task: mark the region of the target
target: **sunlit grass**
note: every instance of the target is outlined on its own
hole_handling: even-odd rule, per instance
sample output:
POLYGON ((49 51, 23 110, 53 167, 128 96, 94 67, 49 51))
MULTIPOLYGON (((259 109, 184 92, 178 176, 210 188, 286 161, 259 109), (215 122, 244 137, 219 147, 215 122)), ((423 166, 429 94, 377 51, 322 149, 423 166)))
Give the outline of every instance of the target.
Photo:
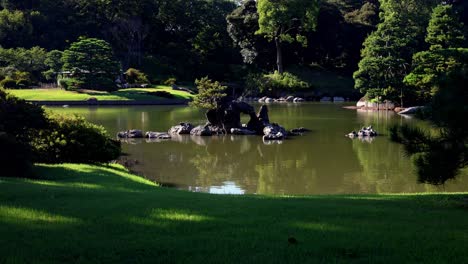
POLYGON ((24 222, 36 222, 59 223, 76 223, 80 221, 74 218, 51 214, 46 212, 41 211, 27 208, 14 207, 10 206, 0 206, 0 218, 5 222, 15 223, 24 222))
POLYGON ((37 165, 37 179, 0 179, 0 262, 13 263, 226 263, 465 263, 468 238, 468 211, 465 193, 450 194, 394 195, 338 195, 289 197, 275 196, 229 196, 192 193, 157 187, 155 183, 129 173, 119 165, 100 166, 64 164, 62 165, 37 165), (293 237, 298 243, 287 242, 293 237))
POLYGON ((58 89, 33 89, 11 90, 7 90, 12 94, 25 100, 38 101, 84 101, 93 98, 103 101, 114 100, 118 101, 139 100, 161 100, 166 98, 164 98, 148 94, 148 92, 165 91, 174 95, 176 99, 185 99, 185 100, 193 98, 193 95, 184 91, 174 90, 168 86, 156 86, 152 88, 139 88, 121 89, 117 91, 108 93, 104 92, 95 92, 88 91, 88 93, 83 93, 58 89))

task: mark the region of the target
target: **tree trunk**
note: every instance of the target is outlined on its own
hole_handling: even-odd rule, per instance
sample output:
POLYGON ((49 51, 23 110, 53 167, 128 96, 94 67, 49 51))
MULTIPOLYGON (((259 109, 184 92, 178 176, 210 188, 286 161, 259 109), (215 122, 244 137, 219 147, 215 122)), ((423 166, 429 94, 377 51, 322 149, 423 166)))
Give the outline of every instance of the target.
POLYGON ((281 43, 279 37, 275 37, 275 41, 277 54, 277 67, 278 73, 282 74, 284 72, 283 67, 283 60, 281 47, 281 43))

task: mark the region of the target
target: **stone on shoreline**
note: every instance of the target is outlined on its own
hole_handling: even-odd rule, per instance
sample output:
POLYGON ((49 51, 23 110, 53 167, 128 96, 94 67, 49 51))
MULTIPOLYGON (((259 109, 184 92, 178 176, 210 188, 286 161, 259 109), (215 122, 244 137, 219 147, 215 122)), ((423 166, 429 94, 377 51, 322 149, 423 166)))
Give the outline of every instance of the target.
POLYGON ((120 138, 143 138, 144 136, 142 131, 140 130, 127 130, 129 131, 124 131, 118 132, 117 137, 120 138))
POLYGON ((255 135, 256 133, 257 132, 248 129, 242 128, 232 128, 230 132, 231 134, 236 135, 255 135))
POLYGON ((153 132, 149 131, 145 133, 145 137, 151 139, 169 139, 173 138, 167 133, 163 132, 153 132))
POLYGON ((196 127, 191 130, 190 134, 196 136, 212 136, 213 134, 208 125, 201 125, 196 127))
POLYGON ((192 129, 195 127, 190 123, 180 123, 180 124, 169 129, 168 134, 178 134, 176 135, 190 134, 192 129))

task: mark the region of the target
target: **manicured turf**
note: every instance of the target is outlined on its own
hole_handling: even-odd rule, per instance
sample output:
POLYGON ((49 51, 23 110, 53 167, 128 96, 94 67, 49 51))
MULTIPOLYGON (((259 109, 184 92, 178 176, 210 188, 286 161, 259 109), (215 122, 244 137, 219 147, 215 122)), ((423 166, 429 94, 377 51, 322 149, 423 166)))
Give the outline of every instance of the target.
POLYGON ((129 174, 121 167, 102 167, 68 164, 56 166, 37 166, 41 180, 29 180, 0 178, 0 262, 11 263, 466 263, 468 259, 467 251, 468 239, 468 211, 465 194, 441 195, 391 195, 284 197, 250 196, 221 196, 177 191, 158 187, 150 182, 129 174))
POLYGON ((99 100, 156 100, 165 99, 160 97, 149 94, 147 92, 165 91, 174 95, 176 99, 190 99, 194 96, 184 91, 174 90, 168 86, 158 86, 153 88, 141 88, 121 89, 117 91, 109 93, 104 92, 95 92, 81 93, 59 89, 35 89, 13 90, 7 90, 12 94, 22 99, 34 101, 83 101, 93 97, 99 100))

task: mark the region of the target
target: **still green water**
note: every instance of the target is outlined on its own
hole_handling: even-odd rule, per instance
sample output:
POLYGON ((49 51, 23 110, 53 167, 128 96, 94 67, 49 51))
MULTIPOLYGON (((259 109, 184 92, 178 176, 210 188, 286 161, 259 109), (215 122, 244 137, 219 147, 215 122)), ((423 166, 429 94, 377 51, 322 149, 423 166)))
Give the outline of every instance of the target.
MULTIPOLYGON (((269 105, 270 120, 288 128, 305 127, 313 130, 302 136, 271 144, 265 144, 260 136, 230 136, 202 137, 180 136, 168 141, 152 142, 145 140, 133 140, 123 143, 124 152, 129 153, 129 159, 136 159, 138 163, 133 169, 143 176, 163 185, 190 191, 228 194, 336 194, 375 193, 406 193, 444 191, 468 191, 468 176, 466 172, 457 180, 440 187, 436 187, 418 183, 411 160, 405 155, 401 146, 389 141, 387 130, 393 124, 401 124, 406 123, 417 126, 429 127, 426 123, 415 119, 408 119, 391 112, 370 112, 343 109, 341 104, 305 103, 307 104, 279 104, 269 105), (349 132, 371 124, 381 135, 370 142, 343 137, 349 132)), ((182 106, 131 106, 133 107, 65 108, 52 108, 56 111, 68 114, 76 113, 85 117, 90 121, 104 126, 112 136, 126 129, 141 129, 145 131, 166 131, 172 126, 184 121, 200 124, 205 123, 204 113, 199 110, 182 106)))

